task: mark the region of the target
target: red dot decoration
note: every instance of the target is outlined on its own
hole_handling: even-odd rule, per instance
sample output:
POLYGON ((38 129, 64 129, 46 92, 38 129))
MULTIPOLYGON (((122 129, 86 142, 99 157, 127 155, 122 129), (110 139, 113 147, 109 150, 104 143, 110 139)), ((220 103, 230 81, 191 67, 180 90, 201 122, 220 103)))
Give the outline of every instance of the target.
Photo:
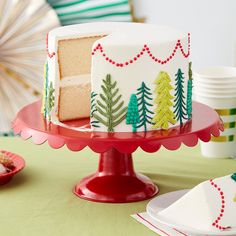
POLYGON ((131 64, 143 55, 145 54, 143 53, 147 53, 150 58, 156 63, 162 64, 163 65, 169 62, 175 55, 178 49, 179 49, 182 54, 185 58, 188 58, 190 54, 190 34, 188 34, 188 49, 187 53, 184 51, 183 46, 180 39, 178 39, 175 45, 173 50, 169 56, 165 59, 160 59, 156 56, 153 53, 146 43, 137 55, 127 61, 123 62, 124 63, 119 63, 115 61, 108 56, 104 53, 104 49, 100 43, 93 49, 92 55, 94 56, 97 51, 102 53, 102 56, 105 57, 106 61, 118 67, 122 67, 127 66, 130 64, 131 64))
MULTIPOLYGON (((158 59, 157 57, 153 56, 153 53, 151 53, 150 48, 149 48, 146 43, 142 49, 141 49, 140 53, 136 54, 138 55, 132 59, 129 60, 131 64, 136 57, 136 61, 145 51, 148 53, 152 60, 158 63, 165 64, 171 60, 174 56, 178 48, 179 48, 182 54, 185 58, 188 58, 190 54, 190 33, 188 33, 188 52, 186 53, 184 52, 183 47, 179 38, 177 41, 175 47, 172 53, 164 60, 158 59)), ((101 52, 103 57, 106 57, 106 54, 102 52, 105 51, 100 43, 93 49, 92 56, 94 56, 98 49, 101 52)), ((47 54, 49 58, 53 58, 56 54, 55 52, 50 53, 48 49, 48 35, 47 33, 46 40, 46 48, 47 54)), ((109 63, 117 65, 118 63, 114 62, 111 58, 108 57, 108 59, 106 59, 109 63)), ((128 63, 120 63, 126 66, 130 64, 128 63)))
POLYGON ((49 58, 53 58, 55 56, 55 52, 49 53, 48 46, 48 33, 46 36, 46 48, 47 54, 49 58))
MULTIPOLYGON (((224 215, 223 213, 225 212, 225 201, 223 200, 221 201, 220 212, 218 216, 214 222, 212 223, 212 227, 213 226, 221 230, 225 230, 230 228, 231 227, 226 227, 219 225, 220 220, 221 220, 224 215)), ((218 192, 221 199, 224 199, 224 193, 218 185, 217 185, 211 178, 210 183, 218 192)))

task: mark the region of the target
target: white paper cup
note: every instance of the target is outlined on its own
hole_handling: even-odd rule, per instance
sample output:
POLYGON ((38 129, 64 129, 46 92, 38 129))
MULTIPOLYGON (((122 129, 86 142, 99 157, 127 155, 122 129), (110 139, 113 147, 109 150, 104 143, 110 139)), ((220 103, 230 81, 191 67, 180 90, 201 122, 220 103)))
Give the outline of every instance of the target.
POLYGON ((210 93, 219 94, 219 95, 223 94, 227 95, 228 94, 236 94, 236 86, 235 88, 229 87, 231 88, 223 88, 219 87, 217 88, 205 87, 204 85, 200 84, 194 84, 193 88, 196 92, 198 91, 206 93, 210 93))
MULTIPOLYGON (((201 146, 201 151, 203 156, 211 158, 217 158, 234 157, 236 153, 236 142, 234 141, 236 133, 236 128, 234 127, 231 128, 230 125, 231 124, 236 121, 236 119, 235 121, 236 115, 225 114, 226 115, 221 116, 222 119, 224 123, 228 126, 225 130, 225 131, 221 133, 220 137, 216 139, 212 137, 212 141, 211 141, 207 143, 200 141, 201 146)), ((236 97, 218 98, 220 97, 211 97, 208 95, 202 95, 198 93, 195 93, 195 99, 200 102, 209 106, 217 110, 219 114, 224 114, 223 111, 232 109, 236 108, 236 97)))
POLYGON ((236 155, 236 116, 236 67, 213 67, 211 68, 206 68, 193 73, 194 82, 193 83, 193 94, 196 100, 209 106, 216 110, 221 117, 224 123, 225 127, 225 131, 221 133, 220 137, 216 138, 212 137, 211 141, 208 143, 201 142, 201 147, 202 155, 206 157, 222 158, 223 157, 231 157, 236 155))
POLYGON ((214 85, 205 83, 201 83, 196 80, 193 80, 193 86, 196 87, 203 87, 209 89, 215 90, 216 88, 216 90, 219 89, 217 90, 221 89, 225 90, 230 89, 236 89, 236 83, 231 84, 233 83, 218 84, 214 85))
MULTIPOLYGON (((193 92, 194 96, 199 96, 203 98, 208 98, 216 101, 222 103, 222 98, 224 100, 224 99, 229 100, 229 99, 234 100, 236 99, 236 93, 220 94, 215 93, 211 92, 205 92, 198 90, 194 89, 193 92)), ((223 101, 223 102, 227 102, 227 101, 223 101)))
POLYGON ((201 147, 201 152, 204 157, 211 158, 235 158, 235 149, 234 151, 235 142, 213 142, 211 141, 207 143, 201 141, 200 143, 201 147))
POLYGON ((208 83, 224 83, 222 84, 229 83, 235 83, 236 81, 236 67, 210 67, 212 68, 207 68, 201 69, 196 72, 193 73, 193 77, 196 81, 197 80, 208 83))

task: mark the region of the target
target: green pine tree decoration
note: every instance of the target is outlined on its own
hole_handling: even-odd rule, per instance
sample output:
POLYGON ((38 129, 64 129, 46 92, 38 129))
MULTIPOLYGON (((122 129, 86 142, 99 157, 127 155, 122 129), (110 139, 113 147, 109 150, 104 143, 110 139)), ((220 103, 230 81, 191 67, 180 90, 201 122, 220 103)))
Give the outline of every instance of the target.
POLYGON ((94 92, 92 92, 91 95, 91 110, 90 115, 91 123, 90 121, 91 125, 91 126, 99 128, 97 127, 101 127, 99 125, 99 121, 95 120, 94 117, 94 112, 95 112, 97 111, 96 106, 96 101, 95 97, 98 95, 94 92))
POLYGON ((157 105, 156 109, 155 110, 155 115, 152 120, 153 124, 153 128, 161 128, 165 130, 169 128, 169 123, 173 124, 177 123, 176 122, 175 116, 172 110, 173 104, 172 99, 174 98, 170 93, 170 92, 173 88, 170 83, 171 83, 171 80, 167 72, 161 71, 156 79, 154 83, 155 83, 156 87, 154 91, 157 95, 154 101, 157 105))
POLYGON ((46 105, 47 107, 46 102, 47 104, 47 98, 48 94, 47 96, 48 88, 47 90, 48 86, 48 65, 47 61, 44 65, 44 78, 43 93, 42 103, 41 112, 44 116, 46 118, 47 112, 46 105))
POLYGON ((137 125, 140 121, 138 105, 138 101, 136 96, 135 94, 131 94, 131 95, 128 106, 128 110, 126 116, 126 124, 132 125, 133 130, 131 131, 136 132, 137 132, 137 125))
POLYGON ((54 95, 55 89, 54 90, 53 85, 51 81, 50 84, 50 85, 48 89, 48 93, 47 104, 47 109, 46 107, 47 111, 47 115, 49 119, 50 122, 51 120, 51 114, 50 114, 52 109, 54 105, 54 101, 55 99, 54 95))
POLYGON ((151 89, 147 87, 147 86, 143 81, 141 85, 137 90, 138 90, 137 95, 138 104, 140 117, 140 121, 138 125, 137 124, 137 128, 144 127, 144 131, 147 131, 147 124, 153 124, 152 121, 152 116, 154 113, 154 112, 150 110, 150 107, 154 106, 150 103, 149 102, 154 99, 151 98, 152 94, 150 91, 151 89))
POLYGON ((112 83, 111 79, 111 75, 108 74, 104 80, 103 79, 103 84, 101 87, 103 92, 99 94, 100 100, 98 98, 96 108, 97 111, 93 114, 93 117, 106 127, 108 132, 114 132, 114 128, 118 125, 125 119, 127 110, 127 107, 124 107, 124 101, 121 101, 122 95, 118 95, 119 90, 116 86, 117 82, 112 83))
POLYGON ((182 69, 178 69, 178 70, 175 76, 176 76, 175 82, 176 80, 175 87, 176 85, 175 92, 175 101, 174 99, 175 104, 174 106, 175 110, 174 111, 176 118, 180 123, 181 126, 183 123, 183 119, 186 119, 186 108, 184 92, 184 85, 183 87, 184 80, 184 76, 183 78, 184 73, 180 70, 182 69))
POLYGON ((192 86, 193 88, 192 81, 192 62, 189 62, 188 78, 187 91, 187 111, 188 119, 189 121, 192 117, 192 86))

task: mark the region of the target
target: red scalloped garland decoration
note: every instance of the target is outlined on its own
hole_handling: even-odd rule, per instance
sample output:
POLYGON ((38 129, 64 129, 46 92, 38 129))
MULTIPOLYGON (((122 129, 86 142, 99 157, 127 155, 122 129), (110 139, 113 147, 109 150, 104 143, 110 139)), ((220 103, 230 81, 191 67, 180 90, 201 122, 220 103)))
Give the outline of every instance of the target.
POLYGON ((49 53, 48 46, 48 33, 46 36, 46 49, 48 57, 51 58, 54 56, 55 56, 55 52, 49 53))
POLYGON ((147 53, 151 59, 155 62, 163 65, 164 64, 168 63, 175 55, 178 49, 179 48, 182 54, 185 58, 188 58, 190 54, 190 35, 188 32, 188 52, 186 53, 184 52, 183 47, 179 38, 177 41, 175 47, 170 55, 164 60, 159 59, 158 57, 154 56, 147 44, 146 43, 137 55, 136 55, 132 58, 126 61, 121 63, 115 61, 109 57, 107 55, 104 51, 104 49, 100 43, 93 49, 92 56, 95 55, 96 51, 100 52, 105 59, 105 60, 114 65, 117 67, 123 67, 128 66, 128 65, 133 63, 139 59, 145 54, 143 53, 147 53))
MULTIPOLYGON (((121 63, 119 61, 119 63, 108 57, 104 51, 104 49, 100 43, 93 49, 92 56, 98 51, 99 52, 100 50, 100 52, 105 59, 105 60, 114 65, 117 67, 123 67, 128 66, 128 65, 133 63, 139 59, 145 54, 143 53, 147 53, 151 59, 155 62, 163 65, 164 64, 168 63, 175 55, 178 49, 179 48, 182 54, 185 58, 188 58, 190 54, 190 33, 188 33, 188 52, 186 53, 184 52, 183 47, 179 38, 177 41, 175 47, 170 55, 164 60, 159 59, 158 57, 154 56, 147 44, 146 43, 137 55, 136 55, 132 58, 131 59, 121 63)), ((51 58, 54 56, 55 56, 55 52, 49 53, 48 46, 48 35, 47 33, 46 40, 46 49, 48 57, 51 58)))
POLYGON ((213 187, 217 190, 220 196, 221 200, 221 207, 219 215, 216 220, 212 223, 212 226, 216 227, 216 228, 221 230, 223 231, 228 229, 232 227, 224 227, 220 225, 219 226, 219 221, 221 220, 224 215, 225 209, 225 197, 224 193, 218 185, 211 179, 210 182, 213 187))

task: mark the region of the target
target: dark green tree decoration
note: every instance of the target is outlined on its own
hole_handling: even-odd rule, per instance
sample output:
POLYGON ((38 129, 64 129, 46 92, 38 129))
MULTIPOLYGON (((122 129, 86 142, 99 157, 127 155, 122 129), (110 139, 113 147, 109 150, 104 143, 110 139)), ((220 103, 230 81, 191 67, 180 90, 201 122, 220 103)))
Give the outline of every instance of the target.
POLYGON ((91 95, 91 110, 90 115, 91 123, 90 121, 91 125, 92 126, 97 128, 101 126, 99 126, 99 121, 94 119, 94 112, 95 112, 97 111, 96 106, 96 101, 95 97, 98 95, 94 92, 92 92, 91 95))
POLYGON ((47 61, 44 65, 44 79, 43 92, 42 105, 41 109, 41 113, 43 113, 43 114, 46 119, 47 113, 47 106, 48 90, 48 63, 47 61))
POLYGON ((137 128, 144 127, 144 131, 147 131, 147 124, 153 124, 152 121, 152 116, 154 113, 154 112, 150 110, 150 107, 154 106, 149 102, 154 99, 150 96, 152 96, 151 89, 147 87, 147 86, 143 81, 141 85, 137 90, 138 91, 136 95, 137 95, 138 104, 140 117, 140 121, 138 125, 137 124, 137 128))
POLYGON ((54 105, 55 95, 54 97, 55 88, 54 90, 53 85, 51 81, 50 84, 50 85, 48 89, 47 105, 46 110, 47 108, 47 114, 50 122, 51 120, 51 114, 50 114, 52 109, 54 105))
POLYGON ((175 97, 174 101, 175 103, 174 107, 174 111, 176 118, 180 123, 181 126, 183 123, 183 119, 186 119, 186 108, 184 92, 184 85, 183 87, 184 80, 184 76, 183 78, 184 73, 180 70, 182 69, 178 69, 177 74, 175 75, 176 77, 175 82, 176 80, 175 87, 176 85, 175 92, 175 97))
POLYGON ((186 100, 187 106, 187 111, 188 119, 189 121, 192 117, 192 87, 193 89, 192 81, 193 77, 192 79, 192 62, 189 62, 188 78, 187 91, 187 102, 186 100))
POLYGON ((114 127, 115 127, 121 123, 125 118, 126 117, 127 107, 124 107, 124 101, 121 101, 122 95, 118 95, 119 90, 120 89, 116 88, 117 82, 112 83, 111 79, 111 75, 108 74, 104 80, 103 79, 103 84, 101 87, 103 92, 99 94, 100 100, 98 98, 96 108, 97 111, 93 113, 93 117, 106 127, 108 132, 114 132, 114 127))
POLYGON ((128 106, 128 110, 126 116, 126 124, 131 124, 133 129, 132 131, 135 132, 137 132, 137 125, 140 121, 139 113, 138 104, 137 98, 135 94, 131 94, 131 95, 128 106))

